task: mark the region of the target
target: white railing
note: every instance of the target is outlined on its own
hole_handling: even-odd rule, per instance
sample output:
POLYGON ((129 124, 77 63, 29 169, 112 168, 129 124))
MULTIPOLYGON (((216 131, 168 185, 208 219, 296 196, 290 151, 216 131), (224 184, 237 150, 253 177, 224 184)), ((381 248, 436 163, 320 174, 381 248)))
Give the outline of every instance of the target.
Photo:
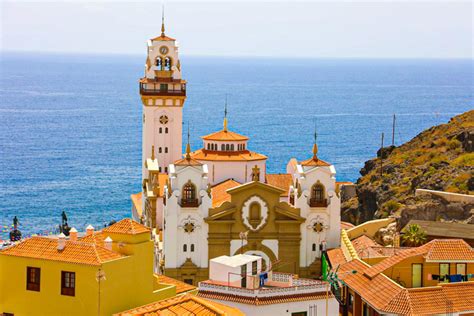
POLYGON ((267 288, 251 289, 221 285, 205 282, 199 282, 199 291, 205 291, 229 295, 235 295, 247 297, 251 298, 260 297, 267 297, 282 296, 296 294, 305 294, 316 293, 326 291, 326 282, 316 282, 313 284, 296 286, 286 287, 275 287, 267 288))

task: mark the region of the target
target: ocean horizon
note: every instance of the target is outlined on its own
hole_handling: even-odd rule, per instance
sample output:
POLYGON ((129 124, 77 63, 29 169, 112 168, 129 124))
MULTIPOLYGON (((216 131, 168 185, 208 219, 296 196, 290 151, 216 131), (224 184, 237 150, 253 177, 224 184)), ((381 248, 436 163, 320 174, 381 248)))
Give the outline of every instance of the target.
MULTIPOLYGON (((381 132, 385 134, 385 146, 392 143, 392 116, 396 114, 395 145, 401 145, 429 127, 447 122, 451 117, 474 108, 473 89, 473 59, 292 59, 257 57, 237 57, 185 56, 181 57, 183 77, 187 82, 187 100, 184 106, 184 124, 190 123, 192 151, 202 147, 200 136, 222 129, 225 95, 228 99, 229 129, 251 137, 248 148, 268 156, 267 173, 283 173, 290 158, 305 159, 310 157, 315 123, 317 127, 320 158, 336 165, 337 181, 356 181, 365 161, 373 157, 381 144, 381 132)), ((14 215, 19 217, 23 234, 39 233, 48 234, 60 223, 62 210, 67 212, 70 225, 82 231, 89 223, 99 228, 108 222, 130 216, 130 194, 141 191, 141 103, 138 91, 138 79, 143 76, 145 56, 133 55, 117 55, 10 52, 0 55, 0 112, 3 119, 0 128, 1 148, 0 165, 2 170, 0 212, 1 238, 6 239, 14 215)))

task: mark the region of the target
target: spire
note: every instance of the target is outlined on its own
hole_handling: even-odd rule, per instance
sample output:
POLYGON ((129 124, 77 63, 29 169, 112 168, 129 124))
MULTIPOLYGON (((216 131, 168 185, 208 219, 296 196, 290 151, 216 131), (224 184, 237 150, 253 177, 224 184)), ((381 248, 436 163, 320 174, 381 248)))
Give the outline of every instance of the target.
POLYGON ((188 123, 188 127, 187 138, 186 153, 186 157, 184 157, 188 160, 190 160, 191 159, 190 154, 190 136, 189 125, 189 121, 188 123))
POLYGON ((227 131, 227 127, 228 123, 227 118, 227 95, 226 93, 225 102, 225 109, 224 113, 223 130, 226 131, 227 131))
POLYGON ((162 6, 162 21, 161 32, 161 36, 164 37, 165 35, 165 31, 164 16, 164 3, 162 6))
POLYGON ((312 149, 313 154, 313 158, 314 160, 318 160, 317 155, 318 150, 317 141, 317 133, 316 120, 315 123, 314 138, 313 151, 312 149))
POLYGON ((155 160, 155 154, 154 145, 152 145, 152 147, 151 160, 155 160))

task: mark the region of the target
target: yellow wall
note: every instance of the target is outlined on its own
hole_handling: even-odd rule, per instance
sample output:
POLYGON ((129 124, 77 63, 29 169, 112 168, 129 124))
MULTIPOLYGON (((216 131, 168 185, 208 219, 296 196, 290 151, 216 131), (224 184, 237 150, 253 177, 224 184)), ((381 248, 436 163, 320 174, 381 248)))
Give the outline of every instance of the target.
MULTIPOLYGON (((398 283, 399 279, 402 286, 408 287, 412 287, 412 264, 417 263, 422 263, 423 282, 422 287, 438 285, 439 281, 432 280, 428 280, 428 274, 434 274, 439 275, 439 263, 425 262, 423 257, 421 256, 412 257, 407 259, 396 265, 392 268, 387 269, 383 273, 398 283)), ((474 274, 474 263, 467 263, 466 266, 467 273, 474 274)), ((451 262, 450 267, 450 274, 456 274, 456 262, 451 262)))
POLYGON ((99 296, 100 294, 100 315, 109 315, 176 295, 176 286, 159 286, 153 274, 153 244, 148 233, 135 236, 127 235, 110 237, 114 239, 113 250, 129 254, 129 256, 105 263, 101 266, 91 266, 61 262, 0 255, 0 313, 5 312, 12 313, 16 316, 20 315, 97 315, 99 310, 99 296), (76 273, 76 288, 74 297, 61 295, 61 271, 71 271, 76 273), (26 290, 26 270, 28 266, 41 268, 40 292, 26 290), (99 268, 105 273, 105 280, 101 281, 99 294, 99 285, 96 279, 96 274, 99 268))

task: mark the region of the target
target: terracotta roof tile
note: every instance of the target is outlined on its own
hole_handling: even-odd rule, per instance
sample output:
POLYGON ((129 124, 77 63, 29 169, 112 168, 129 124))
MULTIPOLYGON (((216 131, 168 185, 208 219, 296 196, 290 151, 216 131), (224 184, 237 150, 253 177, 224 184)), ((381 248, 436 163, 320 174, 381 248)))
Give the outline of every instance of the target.
POLYGON ((103 229, 102 232, 106 234, 107 233, 125 234, 130 235, 140 234, 145 233, 149 233, 151 232, 150 228, 147 227, 129 218, 125 218, 114 224, 103 229))
POLYGON ((58 242, 57 238, 43 237, 31 237, 1 251, 0 254, 3 255, 23 257, 64 262, 97 266, 106 262, 122 258, 123 256, 117 253, 107 249, 94 243, 89 243, 80 241, 76 242, 67 240, 63 250, 57 250, 58 242))
POLYGON ((165 35, 161 35, 157 37, 150 39, 153 41, 175 41, 175 39, 167 36, 165 35))
POLYGON ((212 207, 215 207, 214 208, 219 206, 226 201, 230 201, 231 197, 227 192, 228 189, 236 187, 242 184, 232 179, 229 179, 213 186, 211 189, 212 203, 212 207))
POLYGON ((156 275, 157 281, 161 284, 167 284, 176 286, 176 293, 179 294, 185 292, 191 291, 196 289, 196 287, 188 284, 184 282, 168 277, 164 275, 156 275))
MULTIPOLYGON (((267 305, 284 303, 311 300, 326 299, 326 291, 318 292, 308 293, 289 295, 280 295, 264 297, 256 297, 242 296, 230 294, 225 294, 216 292, 204 291, 199 291, 198 296, 206 298, 219 300, 236 302, 251 305, 267 305)), ((330 291, 329 298, 333 298, 333 295, 330 291)))
POLYGON ((341 221, 341 225, 340 223, 341 229, 345 229, 347 230, 354 227, 354 225, 352 223, 341 221))
POLYGON ((317 158, 311 158, 306 160, 305 160, 301 162, 301 165, 304 166, 331 166, 331 164, 327 162, 317 158))
POLYGON ((200 149, 191 153, 191 158, 201 161, 251 161, 266 160, 267 158, 266 156, 255 152, 247 151, 249 150, 241 151, 209 151, 204 149, 200 149))
POLYGON ((207 315, 211 316, 214 315, 243 316, 244 314, 236 308, 232 307, 189 294, 177 296, 164 300, 152 303, 116 314, 114 314, 119 316, 146 315, 195 315, 202 316, 207 315))
POLYGON ((366 258, 381 257, 380 253, 376 251, 373 247, 378 247, 382 246, 369 237, 365 235, 362 235, 352 240, 351 241, 358 255, 362 258, 366 258))
POLYGON ((266 174, 266 180, 267 184, 277 187, 285 191, 285 192, 280 195, 282 196, 288 196, 289 191, 289 187, 292 185, 293 179, 291 175, 292 174, 266 174))
POLYGON ((474 249, 462 239, 437 239, 427 243, 432 245, 428 252, 426 256, 426 261, 441 261, 445 260, 456 261, 474 261, 474 249))
POLYGON ((202 137, 201 138, 205 140, 224 141, 243 141, 248 140, 248 137, 239 134, 231 131, 225 130, 222 130, 215 132, 202 137))
POLYGON ((335 269, 339 266, 347 262, 344 255, 342 251, 342 249, 338 248, 334 249, 331 249, 327 251, 327 254, 332 268, 335 269))
POLYGON ((192 157, 185 157, 185 158, 178 160, 175 163, 174 161, 174 165, 179 166, 202 166, 202 163, 198 161, 192 157))
POLYGON ((99 245, 103 245, 104 244, 104 240, 108 237, 105 235, 100 231, 97 232, 92 233, 94 234, 83 236, 80 240, 81 242, 94 243, 99 245))

